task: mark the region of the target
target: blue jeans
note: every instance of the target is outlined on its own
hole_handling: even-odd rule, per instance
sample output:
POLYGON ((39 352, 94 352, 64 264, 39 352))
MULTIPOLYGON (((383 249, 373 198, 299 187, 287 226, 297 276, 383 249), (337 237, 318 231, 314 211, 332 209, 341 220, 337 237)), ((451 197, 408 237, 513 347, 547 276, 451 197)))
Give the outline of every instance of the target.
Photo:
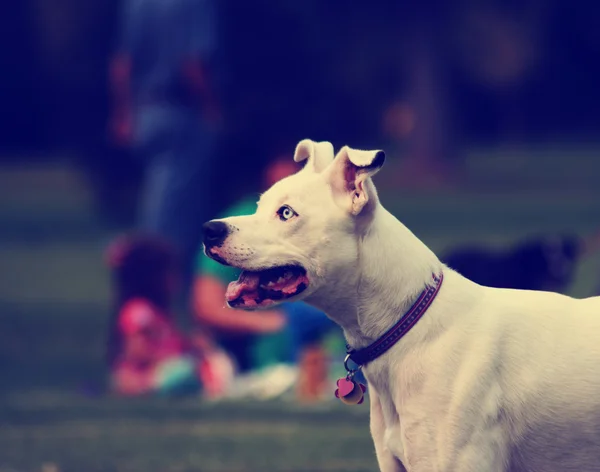
POLYGON ((318 342, 333 329, 338 326, 332 321, 321 311, 304 302, 291 302, 282 304, 281 307, 285 314, 288 322, 288 326, 290 343, 289 350, 291 358, 290 361, 294 363, 298 361, 298 357, 301 352, 303 347, 318 342))
POLYGON ((146 167, 145 183, 143 188, 140 217, 138 225, 141 230, 153 233, 166 238, 174 244, 181 258, 186 289, 191 276, 193 262, 201 237, 201 227, 204 222, 214 217, 215 210, 214 185, 214 176, 216 156, 216 135, 199 117, 198 113, 193 110, 182 107, 156 105, 139 107, 134 114, 134 152, 146 167))

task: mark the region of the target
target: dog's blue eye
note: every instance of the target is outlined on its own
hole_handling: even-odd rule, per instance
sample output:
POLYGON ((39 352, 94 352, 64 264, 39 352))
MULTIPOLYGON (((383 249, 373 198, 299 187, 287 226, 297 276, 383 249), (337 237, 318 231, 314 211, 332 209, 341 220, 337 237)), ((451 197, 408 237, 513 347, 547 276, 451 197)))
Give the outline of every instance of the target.
POLYGON ((292 208, 287 205, 284 205, 277 210, 277 214, 281 221, 286 221, 298 215, 297 214, 292 208))

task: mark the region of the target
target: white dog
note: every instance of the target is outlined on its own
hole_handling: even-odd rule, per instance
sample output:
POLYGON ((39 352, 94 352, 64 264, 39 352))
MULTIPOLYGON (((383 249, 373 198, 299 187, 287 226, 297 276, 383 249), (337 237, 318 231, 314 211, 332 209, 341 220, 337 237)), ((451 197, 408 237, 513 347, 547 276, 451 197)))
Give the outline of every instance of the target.
POLYGON ((371 430, 381 471, 431 472, 436 471, 485 472, 489 471, 568 472, 600 471, 600 297, 580 300, 552 293, 487 288, 473 283, 447 267, 416 237, 381 205, 371 178, 382 166, 385 158, 383 151, 358 151, 345 146, 335 157, 331 143, 303 140, 296 149, 295 161, 308 160, 303 170, 277 183, 261 197, 255 215, 214 220, 205 224, 205 252, 212 258, 244 270, 239 280, 229 285, 226 301, 233 307, 251 310, 275 305, 282 300, 304 299, 322 310, 342 327, 352 352, 368 353, 363 370, 368 381, 371 412, 371 430), (398 328, 408 311, 414 319, 398 332, 398 328), (387 332, 395 336, 374 349, 387 332))

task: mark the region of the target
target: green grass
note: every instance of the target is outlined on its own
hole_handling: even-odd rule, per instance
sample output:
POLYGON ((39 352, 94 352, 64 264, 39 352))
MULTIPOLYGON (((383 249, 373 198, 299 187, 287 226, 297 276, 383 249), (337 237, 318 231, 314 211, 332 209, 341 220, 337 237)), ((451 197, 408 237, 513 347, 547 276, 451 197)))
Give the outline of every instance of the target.
MULTIPOLYGON (((282 402, 226 404, 207 404, 197 399, 149 399, 130 401, 78 394, 83 385, 100 383, 105 376, 103 353, 110 294, 102 261, 102 250, 112 235, 93 214, 89 190, 75 172, 65 167, 36 169, 0 169, 0 449, 0 472, 65 472, 112 471, 141 472, 194 471, 361 471, 376 470, 368 426, 368 406, 350 407, 334 404, 310 408, 282 402)), ((497 151, 481 157, 475 150, 468 159, 469 180, 462 189, 436 194, 409 193, 390 187, 380 189, 385 205, 440 255, 452 246, 472 241, 500 247, 529 234, 567 230, 587 235, 600 229, 600 161, 591 150, 531 150, 521 151, 497 151)), ((598 285, 600 257, 596 256, 580 264, 570 295, 589 296, 598 285)))
POLYGON ((0 434, 0 470, 39 471, 44 464, 53 464, 61 471, 236 471, 242 472, 273 471, 375 471, 374 454, 368 432, 368 408, 303 408, 293 405, 278 403, 262 404, 258 403, 206 405, 196 400, 171 400, 161 399, 129 401, 110 399, 86 399, 62 394, 38 393, 5 397, 6 410, 2 416, 0 434))

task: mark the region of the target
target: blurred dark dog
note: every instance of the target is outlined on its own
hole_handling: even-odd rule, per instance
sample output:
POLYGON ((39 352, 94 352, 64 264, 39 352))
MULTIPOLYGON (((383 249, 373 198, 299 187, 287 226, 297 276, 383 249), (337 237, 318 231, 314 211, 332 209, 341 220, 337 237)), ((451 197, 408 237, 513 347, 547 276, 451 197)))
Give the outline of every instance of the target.
POLYGON ((567 291, 573 280, 578 261, 600 247, 600 238, 598 234, 588 238, 583 238, 576 235, 559 235, 550 237, 532 237, 503 250, 495 250, 474 246, 465 246, 451 251, 442 258, 446 265, 478 284, 491 287, 548 291, 563 293, 567 291))

